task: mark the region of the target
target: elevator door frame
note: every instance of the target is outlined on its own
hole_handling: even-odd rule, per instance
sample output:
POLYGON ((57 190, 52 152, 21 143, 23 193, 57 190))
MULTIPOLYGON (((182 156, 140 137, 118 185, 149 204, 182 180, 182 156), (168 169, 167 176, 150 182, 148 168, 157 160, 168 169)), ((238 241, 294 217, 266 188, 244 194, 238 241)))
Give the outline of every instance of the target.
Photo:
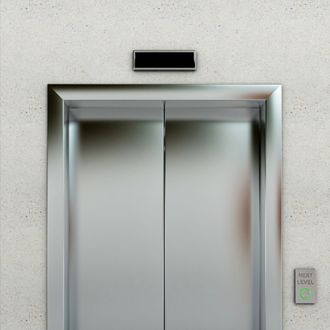
POLYGON ((282 272, 281 249, 281 194, 282 160, 282 89, 280 85, 181 85, 174 84, 170 85, 48 85, 48 159, 47 174, 48 178, 47 191, 47 330, 68 330, 68 221, 69 217, 68 166, 68 131, 67 127, 74 109, 86 109, 81 114, 88 116, 89 111, 106 107, 108 102, 127 100, 151 100, 175 101, 184 100, 212 100, 237 103, 241 105, 253 103, 259 107, 260 113, 260 136, 261 140, 260 161, 260 227, 261 257, 260 270, 260 330, 282 330, 282 272))

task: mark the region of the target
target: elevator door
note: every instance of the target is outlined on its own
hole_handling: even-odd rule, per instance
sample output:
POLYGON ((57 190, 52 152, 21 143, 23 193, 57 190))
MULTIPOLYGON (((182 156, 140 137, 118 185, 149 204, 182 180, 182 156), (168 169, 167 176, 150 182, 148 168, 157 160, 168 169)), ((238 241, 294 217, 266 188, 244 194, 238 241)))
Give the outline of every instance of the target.
POLYGON ((115 101, 107 108, 74 110, 69 129, 70 201, 69 256, 69 330, 133 330, 255 330, 259 328, 259 158, 258 113, 256 108, 226 102, 210 101, 115 101))
POLYGON ((141 85, 69 86, 49 86, 48 103, 47 259, 47 330, 278 330, 282 328, 281 305, 281 87, 270 85, 141 85))
POLYGON ((69 229, 69 330, 163 330, 163 289, 164 285, 163 232, 163 102, 153 101, 121 101, 111 103, 107 108, 87 109, 74 109, 69 129, 70 222, 69 229))
POLYGON ((254 330, 259 329, 259 206, 259 160, 258 123, 256 109, 233 107, 228 103, 209 101, 170 101, 166 103, 165 204, 165 330, 254 330))

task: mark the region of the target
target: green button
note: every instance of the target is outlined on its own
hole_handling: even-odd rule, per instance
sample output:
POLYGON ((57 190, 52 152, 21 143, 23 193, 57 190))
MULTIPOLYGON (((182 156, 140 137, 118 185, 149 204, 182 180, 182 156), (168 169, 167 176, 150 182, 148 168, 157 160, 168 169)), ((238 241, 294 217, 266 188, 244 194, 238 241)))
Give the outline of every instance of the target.
POLYGON ((310 288, 302 288, 301 290, 300 288, 299 294, 300 298, 305 301, 309 300, 312 296, 312 292, 310 288))

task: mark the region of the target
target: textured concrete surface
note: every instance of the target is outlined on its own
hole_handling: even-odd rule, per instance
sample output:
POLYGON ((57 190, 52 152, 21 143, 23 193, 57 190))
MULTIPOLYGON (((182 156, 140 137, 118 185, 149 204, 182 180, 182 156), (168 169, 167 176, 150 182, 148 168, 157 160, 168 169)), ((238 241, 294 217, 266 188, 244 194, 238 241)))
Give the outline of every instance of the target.
POLYGON ((46 84, 52 83, 281 83, 284 89, 284 165, 283 198, 283 309, 285 330, 328 330, 330 322, 330 41, 330 0, 260 0, 256 1, 238 0, 199 1, 187 0, 82 0, 78 1, 60 0, 1 0, 1 64, 0 69, 1 127, 0 131, 1 153, 1 330, 46 330, 45 304, 46 264, 46 84), (195 48, 199 55, 199 67, 196 73, 135 73, 131 71, 131 50, 145 48, 152 49, 195 48), (315 306, 296 307, 293 303, 293 268, 298 266, 315 266, 319 276, 319 299, 315 306))

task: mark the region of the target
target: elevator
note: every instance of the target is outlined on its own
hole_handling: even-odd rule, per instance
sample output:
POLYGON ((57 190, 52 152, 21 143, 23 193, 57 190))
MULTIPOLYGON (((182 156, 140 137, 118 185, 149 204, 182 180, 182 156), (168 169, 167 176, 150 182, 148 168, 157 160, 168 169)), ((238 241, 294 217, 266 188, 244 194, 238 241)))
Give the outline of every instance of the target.
POLYGON ((108 85, 94 86, 51 85, 48 92, 48 280, 47 288, 48 330, 56 330, 281 330, 281 227, 280 223, 281 169, 281 87, 276 85, 108 85))

